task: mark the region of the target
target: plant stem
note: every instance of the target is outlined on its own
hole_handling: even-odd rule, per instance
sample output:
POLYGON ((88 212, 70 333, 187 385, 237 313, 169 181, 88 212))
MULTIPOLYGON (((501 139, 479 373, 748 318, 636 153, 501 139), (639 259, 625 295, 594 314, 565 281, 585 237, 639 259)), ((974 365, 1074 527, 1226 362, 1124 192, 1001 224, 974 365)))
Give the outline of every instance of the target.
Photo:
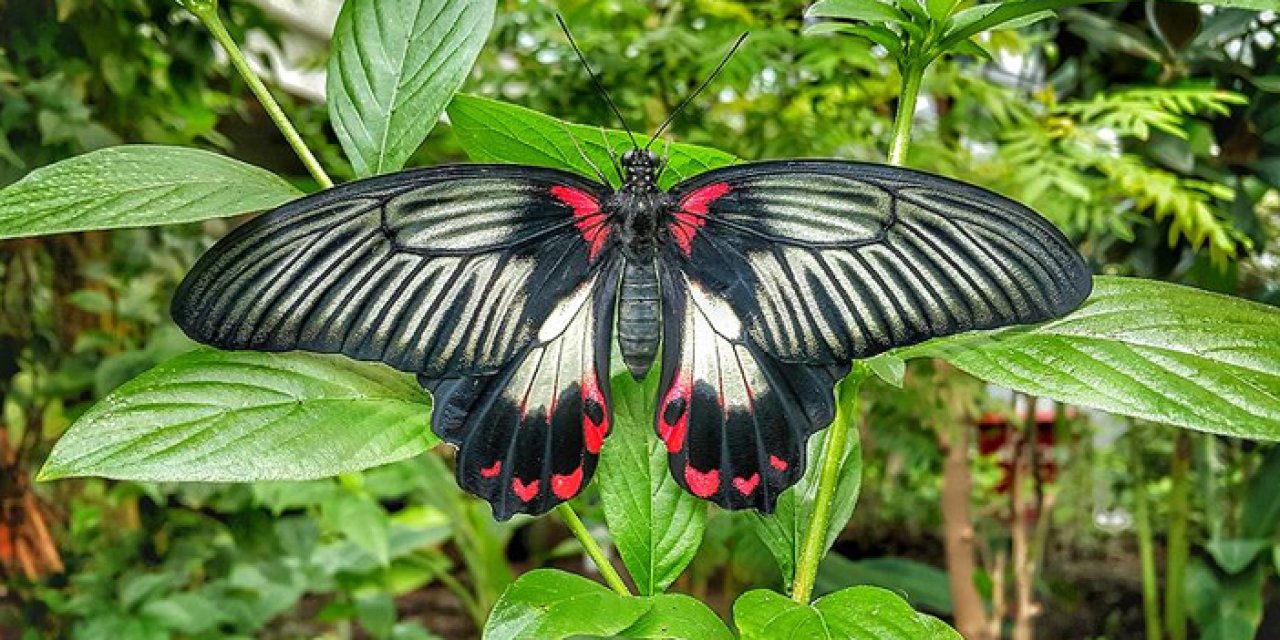
POLYGON ((1158 586, 1154 554, 1154 537, 1150 519, 1146 480, 1142 462, 1142 440, 1135 431, 1135 425, 1131 419, 1129 437, 1131 448, 1130 456, 1134 479, 1135 516, 1139 547, 1142 581, 1143 605, 1147 640, 1162 640, 1158 586))
POLYGON ((792 599, 802 604, 809 604, 819 564, 826 551, 827 530, 849 430, 855 427, 858 414, 858 390, 864 374, 856 370, 838 385, 837 390, 836 416, 828 430, 827 439, 822 454, 822 465, 812 511, 799 557, 796 564, 796 576, 793 584, 792 599))
POLYGON ((908 64, 902 71, 902 86, 892 132, 892 139, 887 161, 892 165, 902 166, 906 159, 907 152, 916 104, 926 65, 908 64))
POLYGON ((1185 580, 1189 551, 1188 527, 1191 450, 1190 435, 1184 430, 1178 430, 1171 468, 1171 486, 1169 498, 1170 521, 1167 541, 1165 595, 1165 620, 1168 636, 1171 640, 1185 640, 1187 636, 1185 597, 1185 580))
POLYGON ((217 11, 217 2, 205 1, 199 2, 188 2, 185 6, 204 24, 216 41, 222 45, 232 63, 300 159, 308 171, 322 188, 331 188, 334 184, 262 81, 250 67, 242 51, 226 28, 217 11))
POLYGON ((607 585, 618 594, 625 596, 633 595, 607 558, 584 524, 568 502, 559 504, 556 508, 556 512, 572 532, 596 565, 607 585))

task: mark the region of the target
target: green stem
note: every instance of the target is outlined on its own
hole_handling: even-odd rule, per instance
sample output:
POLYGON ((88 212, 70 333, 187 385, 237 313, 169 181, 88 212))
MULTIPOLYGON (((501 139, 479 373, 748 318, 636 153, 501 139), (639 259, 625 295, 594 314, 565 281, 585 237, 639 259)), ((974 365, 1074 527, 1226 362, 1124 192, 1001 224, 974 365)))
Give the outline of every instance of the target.
POLYGON ((573 533, 597 567, 608 586, 620 595, 627 596, 633 595, 607 558, 602 550, 571 506, 567 503, 562 503, 556 507, 556 512, 573 533))
POLYGON ((822 454, 822 465, 812 511, 796 567, 796 573, 791 597, 796 603, 809 604, 819 564, 825 554, 831 507, 833 503, 849 430, 855 428, 858 413, 857 394, 863 375, 856 370, 838 386, 836 414, 832 424, 829 428, 827 438, 822 454))
POLYGON ((1142 581, 1143 605, 1147 640, 1161 640, 1162 636, 1158 587, 1154 553, 1154 536, 1150 519, 1146 480, 1142 463, 1142 440, 1135 431, 1134 425, 1131 420, 1129 437, 1131 448, 1130 455, 1134 478, 1134 490, 1135 516, 1139 546, 1142 581))
POLYGON ((1189 553, 1188 525, 1189 513, 1189 495, 1191 452, 1190 438, 1185 430, 1179 430, 1176 437, 1174 455, 1172 462, 1169 507, 1171 520, 1168 531, 1165 590, 1165 623, 1170 640, 1185 640, 1187 636, 1185 594, 1185 579, 1189 553))
POLYGON ((902 166, 906 159, 917 99, 919 94, 926 65, 909 64, 902 71, 902 87, 893 126, 891 144, 888 156, 888 164, 902 166))
POLYGON ((184 4, 206 27, 217 42, 222 45, 234 66, 266 110, 268 114, 307 169, 321 187, 326 189, 331 188, 334 184, 259 77, 249 66, 246 58, 218 14, 216 0, 188 0, 184 4))

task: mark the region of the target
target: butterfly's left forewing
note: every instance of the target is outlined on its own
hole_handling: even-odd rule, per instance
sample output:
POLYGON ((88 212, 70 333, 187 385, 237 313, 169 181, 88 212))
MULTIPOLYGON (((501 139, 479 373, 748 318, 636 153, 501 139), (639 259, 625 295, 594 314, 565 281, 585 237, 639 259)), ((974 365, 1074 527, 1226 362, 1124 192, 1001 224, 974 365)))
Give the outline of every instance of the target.
POLYGON ((492 503, 495 517, 504 520, 517 513, 540 514, 577 495, 593 476, 600 449, 613 421, 608 372, 619 260, 613 257, 601 266, 594 276, 557 305, 539 328, 534 342, 495 374, 444 379, 419 378, 434 397, 433 431, 458 448, 457 475, 460 486, 492 503))
POLYGON ((771 510, 778 494, 803 474, 805 441, 834 418, 833 384, 848 371, 851 361, 931 338, 969 330, 1040 321, 1062 315, 1079 305, 1091 288, 1089 269, 1077 252, 1049 222, 1012 200, 953 180, 901 168, 835 161, 783 161, 730 166, 704 173, 676 186, 671 192, 675 207, 663 249, 664 377, 655 426, 669 449, 672 474, 688 490, 726 507, 771 510))

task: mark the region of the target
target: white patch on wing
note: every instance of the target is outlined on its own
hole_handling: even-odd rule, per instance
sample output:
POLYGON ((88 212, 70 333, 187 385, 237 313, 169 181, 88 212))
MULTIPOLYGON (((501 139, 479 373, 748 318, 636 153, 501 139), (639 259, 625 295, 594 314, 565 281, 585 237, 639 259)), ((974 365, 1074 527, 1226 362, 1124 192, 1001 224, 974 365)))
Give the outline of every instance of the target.
POLYGON ((742 333, 741 321, 726 300, 707 291, 697 282, 687 281, 692 301, 715 332, 727 339, 735 341, 741 337, 742 333))
POLYGON ((579 311, 591 296, 597 276, 584 282, 569 296, 557 304, 539 329, 537 337, 539 343, 546 343, 563 334, 573 320, 579 315, 579 311))

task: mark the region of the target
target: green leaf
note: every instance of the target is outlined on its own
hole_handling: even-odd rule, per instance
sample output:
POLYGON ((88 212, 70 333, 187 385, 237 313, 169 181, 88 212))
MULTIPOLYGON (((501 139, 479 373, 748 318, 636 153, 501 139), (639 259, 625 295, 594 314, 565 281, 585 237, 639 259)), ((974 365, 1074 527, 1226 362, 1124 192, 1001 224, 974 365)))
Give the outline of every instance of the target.
POLYGON ((649 610, 651 604, 641 599, 622 596, 593 581, 576 575, 553 569, 538 569, 522 575, 504 591, 491 612, 483 633, 485 640, 499 640, 533 638, 553 640, 575 636, 612 636, 632 625, 649 610))
POLYGON ((1232 575, 1238 574, 1247 567, 1265 549, 1271 547, 1272 543, 1267 539, 1220 539, 1211 541, 1206 545, 1206 549, 1220 568, 1227 574, 1232 575))
POLYGON ((706 605, 694 598, 683 594, 664 594, 640 599, 650 604, 650 609, 633 624, 618 634, 620 637, 645 640, 732 640, 734 636, 725 623, 706 605))
POLYGON ((626 373, 613 378, 615 425, 600 454, 598 484, 609 530, 627 568, 641 595, 652 595, 661 592, 674 581, 692 560, 702 542, 707 512, 706 503, 683 490, 670 475, 666 448, 653 434, 652 424, 659 373, 655 367, 643 384, 637 383, 626 373))
POLYGON ((958 12, 952 15, 943 36, 930 53, 935 55, 952 50, 960 43, 982 32, 1002 29, 1006 25, 1033 15, 1070 6, 1089 3, 1112 2, 1119 0, 1022 0, 1007 2, 995 2, 980 4, 958 12))
POLYGON ((1215 571, 1209 564, 1200 559, 1195 559, 1189 567, 1184 582, 1191 617, 1200 631, 1200 640, 1238 640, 1244 638, 1254 638, 1263 613, 1262 589, 1264 585, 1265 576, 1260 564, 1235 576, 1224 575, 1215 571))
POLYGON ((390 564, 390 554, 389 543, 390 523, 387 513, 370 496, 348 491, 343 491, 321 505, 324 521, 330 529, 340 532, 356 546, 374 558, 380 566, 385 567, 390 564))
POLYGON ((179 356, 126 383, 88 410, 58 441, 40 474, 42 480, 88 475, 144 481, 237 481, 313 479, 401 460, 426 451, 437 442, 427 426, 431 400, 412 378, 381 365, 354 362, 340 357, 298 353, 225 352, 203 349, 179 356))
MULTIPOLYGON (((810 439, 807 451, 808 468, 799 483, 781 495, 774 515, 763 515, 754 511, 748 513, 755 531, 774 557, 789 589, 793 579, 806 528, 810 521, 817 492, 822 456, 830 430, 836 428, 845 428, 849 430, 836 487, 835 497, 826 534, 824 550, 829 549, 851 516, 860 490, 862 471, 861 451, 856 420, 843 417, 844 412, 857 412, 852 399, 839 397, 840 404, 834 424, 810 439)), ((856 386, 852 380, 847 380, 840 385, 856 386)))
POLYGON ((1280 439, 1280 338, 1280 309, 1172 284, 1129 278, 1097 277, 1092 297, 1080 308, 1062 319, 1035 326, 972 333, 935 340, 899 351, 900 357, 939 357, 981 379, 1022 392, 1138 418, 1237 437, 1270 440, 1280 439))
POLYGON ((1280 484, 1280 448, 1272 448, 1249 479, 1243 503, 1243 510, 1241 516, 1241 536, 1245 538, 1258 538, 1273 539, 1280 531, 1280 491, 1275 490, 1280 484))
POLYGON ((831 639, 866 640, 960 640, 960 635, 938 619, 916 612, 904 601, 889 591, 874 587, 861 586, 848 588, 821 598, 810 607, 797 603, 778 593, 766 590, 753 590, 738 598, 733 607, 734 620, 743 640, 831 639))
POLYGON ((271 208, 302 196, 301 192, 268 171, 219 155, 194 149, 162 146, 134 145, 102 149, 35 170, 17 182, 0 191, 0 238, 17 237, 89 230, 173 224, 234 215, 271 208))
MULTIPOLYGON (((876 0, 821 0, 811 6, 806 12, 806 17, 815 18, 830 18, 871 22, 889 22, 898 23, 910 21, 909 17, 895 6, 876 0)), ((944 0, 948 2, 953 0, 944 0)))
POLYGON ((408 0, 390 3, 378 0, 348 0, 343 6, 334 31, 332 56, 329 62, 327 90, 331 121, 340 141, 358 175, 367 176, 399 170, 422 143, 468 75, 493 25, 495 0, 408 0))
POLYGON ((949 616, 954 610, 946 572, 934 566, 906 558, 889 557, 871 558, 855 561, 837 553, 830 553, 821 562, 815 584, 815 592, 821 594, 829 593, 849 586, 860 585, 878 586, 892 591, 905 599, 914 607, 949 616))
MULTIPOLYGON (((605 137, 616 154, 632 147, 627 133, 583 125, 569 124, 538 112, 508 103, 464 94, 456 96, 449 109, 450 120, 462 147, 473 161, 528 164, 570 170, 598 180, 595 170, 579 151, 579 147, 612 184, 618 185, 605 137)), ((663 188, 713 168, 738 162, 734 156, 715 149, 679 143, 667 146, 659 140, 652 147, 660 154, 670 154, 669 164, 660 181, 663 188)))
POLYGON ((925 4, 929 16, 936 21, 943 22, 950 16, 958 3, 958 0, 927 0, 925 4))
POLYGON ((853 25, 837 22, 820 22, 805 28, 804 33, 808 35, 818 35, 832 33, 845 33, 861 37, 881 46, 894 58, 901 58, 903 51, 901 38, 891 30, 880 25, 857 24, 853 25))

